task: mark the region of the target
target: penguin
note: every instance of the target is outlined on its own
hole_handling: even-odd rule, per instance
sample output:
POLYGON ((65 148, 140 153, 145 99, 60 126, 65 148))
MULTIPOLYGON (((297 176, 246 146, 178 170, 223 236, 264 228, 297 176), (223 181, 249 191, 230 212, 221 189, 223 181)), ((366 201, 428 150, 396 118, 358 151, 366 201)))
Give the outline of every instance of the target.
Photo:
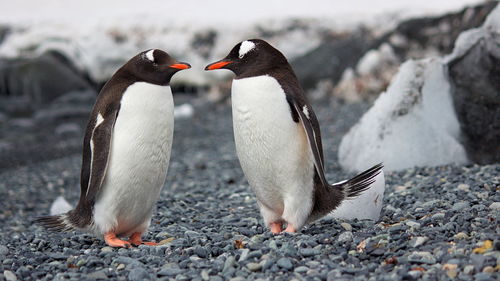
POLYGON ((292 68, 283 54, 268 43, 259 39, 252 39, 238 43, 225 58, 206 66, 205 70, 225 69, 230 70, 236 75, 232 83, 231 94, 234 136, 237 154, 243 171, 257 199, 258 206, 265 223, 272 233, 293 232, 335 210, 343 201, 357 196, 369 188, 383 168, 381 162, 351 179, 332 184, 327 181, 324 172, 324 158, 319 124, 315 114, 304 93, 292 68))
POLYGON ((165 52, 158 49, 151 49, 142 52, 132 58, 119 69, 104 86, 98 95, 87 125, 84 138, 79 201, 74 209, 62 215, 40 217, 35 221, 49 229, 59 231, 81 230, 103 237, 106 244, 113 247, 129 247, 133 245, 156 245, 156 243, 143 241, 141 237, 149 226, 154 205, 165 182, 170 157, 174 123, 174 107, 172 94, 169 84, 173 75, 177 72, 191 67, 188 63, 178 62, 165 52), (120 239, 124 237, 129 237, 128 241, 120 239))

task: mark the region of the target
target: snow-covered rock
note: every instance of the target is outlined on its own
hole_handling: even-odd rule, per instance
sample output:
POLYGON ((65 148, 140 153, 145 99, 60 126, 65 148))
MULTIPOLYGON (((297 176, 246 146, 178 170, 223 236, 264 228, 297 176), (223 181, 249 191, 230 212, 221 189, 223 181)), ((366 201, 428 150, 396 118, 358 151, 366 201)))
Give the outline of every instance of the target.
POLYGON ((57 215, 65 213, 71 210, 72 208, 72 206, 67 202, 63 196, 58 196, 54 202, 52 204, 50 208, 50 215, 57 215))
POLYGON ((452 96, 464 138, 464 143, 469 157, 473 162, 483 164, 500 162, 500 84, 498 80, 500 76, 500 31, 500 5, 488 16, 483 26, 463 33, 458 39, 452 54, 446 57, 452 96))
POLYGON ((343 137, 339 149, 339 161, 342 167, 350 171, 361 171, 376 163, 383 162, 386 170, 397 170, 417 166, 433 166, 453 163, 460 164, 469 162, 464 149, 459 141, 460 135, 460 127, 454 109, 450 93, 450 86, 447 80, 444 62, 439 59, 428 59, 416 61, 411 60, 403 64, 386 92, 381 94, 372 107, 350 131, 343 137))
POLYGON ((359 196, 353 199, 343 201, 339 207, 330 214, 333 218, 352 219, 367 219, 375 221, 379 219, 382 206, 385 188, 385 178, 382 170, 381 173, 375 177, 375 181, 370 188, 359 196))

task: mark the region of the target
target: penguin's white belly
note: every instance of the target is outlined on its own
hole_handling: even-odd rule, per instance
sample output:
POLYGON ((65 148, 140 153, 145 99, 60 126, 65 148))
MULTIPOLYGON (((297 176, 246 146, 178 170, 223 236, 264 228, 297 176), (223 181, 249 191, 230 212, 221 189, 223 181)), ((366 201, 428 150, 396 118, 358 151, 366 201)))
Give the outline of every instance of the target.
POLYGON ((283 90, 277 81, 271 77, 266 75, 262 76, 234 80, 232 86, 232 100, 233 124, 237 154, 246 177, 257 197, 258 201, 278 214, 283 214, 284 203, 287 197, 297 197, 312 201, 313 179, 314 168, 310 149, 305 132, 301 124, 293 121, 290 108, 283 90))
POLYGON ((120 110, 114 128, 106 175, 94 209, 94 222, 98 232, 102 233, 113 230, 118 234, 126 235, 136 231, 143 231, 148 227, 153 207, 159 196, 160 191, 165 181, 170 157, 174 123, 172 94, 169 86, 160 86, 141 82, 137 82, 128 87, 122 97, 120 110))

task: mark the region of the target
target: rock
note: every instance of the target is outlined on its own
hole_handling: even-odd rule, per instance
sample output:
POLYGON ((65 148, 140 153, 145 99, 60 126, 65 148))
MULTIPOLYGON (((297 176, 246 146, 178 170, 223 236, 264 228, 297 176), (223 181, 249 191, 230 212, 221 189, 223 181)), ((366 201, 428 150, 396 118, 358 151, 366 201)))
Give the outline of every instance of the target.
POLYGON ((429 240, 429 238, 427 237, 416 237, 412 239, 411 239, 409 243, 411 247, 413 247, 415 248, 420 246, 424 244, 425 242, 429 240))
POLYGON ((495 272, 495 268, 491 266, 487 266, 483 268, 482 272, 487 273, 493 273, 495 272))
POLYGON ((246 266, 249 270, 254 272, 257 271, 261 270, 262 266, 260 263, 256 263, 250 262, 252 263, 248 263, 246 266))
POLYGON ((348 243, 352 241, 353 240, 353 236, 352 232, 348 231, 345 231, 338 236, 337 241, 341 243, 348 243))
POLYGON ((467 239, 468 237, 468 235, 467 234, 463 232, 460 232, 454 235, 455 240, 456 239, 467 239))
POLYGON ((408 61, 403 64, 386 92, 381 94, 372 107, 364 115, 360 120, 342 139, 339 149, 339 162, 344 169, 355 172, 360 172, 373 165, 380 162, 384 163, 385 170, 399 170, 417 166, 435 166, 453 163, 462 164, 468 161, 465 150, 460 142, 460 127, 455 113, 450 95, 444 64, 440 59, 429 59, 417 61, 408 61))
POLYGON ((9 253, 9 249, 5 246, 4 245, 0 245, 0 256, 5 256, 9 253))
POLYGON ((16 276, 12 271, 6 270, 3 273, 3 274, 5 278, 5 280, 10 281, 16 281, 18 280, 16 276))
POLYGON ((409 220, 405 222, 406 225, 414 229, 419 229, 421 225, 420 223, 413 221, 409 220))
POLYGON ((108 279, 107 275, 101 270, 100 271, 96 271, 89 274, 87 274, 87 276, 89 279, 96 280, 100 280, 104 279, 104 280, 108 279))
POLYGON ((79 136, 82 132, 83 131, 79 124, 73 123, 63 123, 65 124, 58 125, 55 129, 55 134, 59 136, 79 136))
POLYGON ((288 258, 282 257, 284 258, 280 258, 277 262, 277 265, 282 268, 285 269, 289 270, 293 268, 293 265, 290 259, 288 258))
POLYGON ((136 268, 132 270, 131 270, 128 276, 128 280, 132 281, 151 280, 149 275, 147 271, 143 268, 136 268))
POLYGON ((4 59, 0 60, 0 101, 0 110, 15 115, 31 112, 43 105, 49 103, 64 94, 76 90, 93 90, 93 85, 60 53, 53 51, 42 54, 38 57, 29 59, 4 59))
POLYGON ((463 270, 464 274, 471 275, 474 273, 474 266, 472 265, 466 265, 463 270))
POLYGON ((373 40, 368 32, 363 31, 359 31, 350 36, 344 36, 327 40, 314 49, 303 55, 292 60, 291 64, 303 88, 308 89, 315 87, 318 81, 325 79, 330 79, 334 84, 340 79, 345 68, 354 67, 357 62, 368 48, 373 40))
POLYGON ((496 7, 491 13, 482 27, 465 32, 457 39, 453 53, 447 59, 447 67, 449 71, 450 81, 452 86, 451 91, 455 107, 465 139, 464 141, 468 156, 473 161, 480 164, 495 163, 500 162, 500 147, 497 142, 500 137, 500 125, 498 121, 500 117, 500 72, 500 38, 497 33, 500 28, 500 7, 496 7))
POLYGON ((454 204, 451 209, 456 212, 456 211, 460 211, 468 208, 469 207, 469 203, 465 202, 458 202, 454 204))
POLYGON ((352 226, 349 224, 344 222, 342 223, 341 224, 342 228, 344 228, 344 230, 348 231, 352 231, 352 226))
POLYGON ((430 264, 434 264, 436 261, 435 257, 429 252, 414 252, 408 256, 408 261, 415 263, 421 263, 430 264))
POLYGON ((489 208, 493 210, 500 210, 500 202, 494 202, 490 204, 489 208))

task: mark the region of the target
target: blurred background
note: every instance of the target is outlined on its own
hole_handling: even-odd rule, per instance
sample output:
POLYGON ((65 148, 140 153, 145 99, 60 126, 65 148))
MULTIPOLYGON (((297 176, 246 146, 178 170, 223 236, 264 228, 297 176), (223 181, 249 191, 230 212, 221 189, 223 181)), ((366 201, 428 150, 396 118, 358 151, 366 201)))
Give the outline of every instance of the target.
MULTIPOLYGON (((90 110, 101 87, 121 65, 138 52, 151 48, 163 49, 178 59, 192 64, 192 69, 176 74, 172 83, 177 108, 176 117, 183 127, 176 127, 176 136, 203 122, 207 114, 223 110, 213 121, 229 118, 231 73, 227 71, 203 72, 204 66, 225 56, 237 42, 251 38, 262 38, 281 50, 290 61, 320 118, 325 136, 337 136, 324 142, 333 156, 329 163, 335 163, 341 139, 372 105, 377 97, 387 89, 402 63, 410 59, 443 58, 452 52, 458 36, 464 31, 482 26, 489 15, 497 5, 497 1, 464 0, 432 1, 391 0, 387 1, 355 0, 347 1, 289 1, 259 0, 240 2, 226 0, 212 1, 72 1, 54 0, 48 1, 20 0, 2 2, 0 13, 0 171, 61 157, 80 154, 83 133, 90 110)), ((450 136, 429 140, 445 147, 453 146, 456 156, 431 161, 397 162, 388 166, 392 169, 405 168, 417 165, 440 165, 450 163, 490 163, 498 161, 498 146, 497 134, 485 138, 485 131, 498 131, 498 84, 487 80, 484 87, 491 86, 489 100, 477 108, 487 108, 488 112, 463 112, 459 103, 471 102, 462 94, 455 94, 453 102, 461 127, 452 122, 450 136), (488 143, 468 148, 466 144, 486 139, 488 143), (479 128, 484 131, 464 131, 464 126, 479 128), (476 116, 488 116, 478 124, 476 116), (464 155, 461 145, 465 145, 468 156, 464 155), (473 116, 474 124, 470 124, 468 116, 473 116)), ((355 138, 368 139, 359 135, 348 141, 359 146, 398 146, 392 143, 358 143, 355 138)), ((361 170, 358 164, 343 162, 347 170, 361 170)), ((401 92, 417 82, 411 79, 400 86, 401 92)), ((346 146, 343 158, 357 159, 346 146)), ((392 109, 383 107, 386 112, 412 110, 407 108, 392 109)), ((488 68, 483 71, 493 76, 499 73, 497 64, 495 73, 488 68)), ((390 132, 372 132, 376 134, 399 134, 396 128, 390 132)), ((432 155, 442 146, 427 151, 432 155)), ((229 127, 227 142, 232 143, 229 127)), ((194 138, 193 134, 185 134, 186 138, 194 138)), ((430 142, 424 137, 420 143, 430 142)), ((181 144, 173 149, 184 149, 181 144)), ((443 65, 454 60, 450 57, 443 65)), ((428 115, 425 110, 417 114, 428 115)), ((398 104, 407 104, 405 99, 398 104)), ((391 163, 392 159, 381 159, 391 163)), ((421 136, 427 133, 415 132, 421 136)))

